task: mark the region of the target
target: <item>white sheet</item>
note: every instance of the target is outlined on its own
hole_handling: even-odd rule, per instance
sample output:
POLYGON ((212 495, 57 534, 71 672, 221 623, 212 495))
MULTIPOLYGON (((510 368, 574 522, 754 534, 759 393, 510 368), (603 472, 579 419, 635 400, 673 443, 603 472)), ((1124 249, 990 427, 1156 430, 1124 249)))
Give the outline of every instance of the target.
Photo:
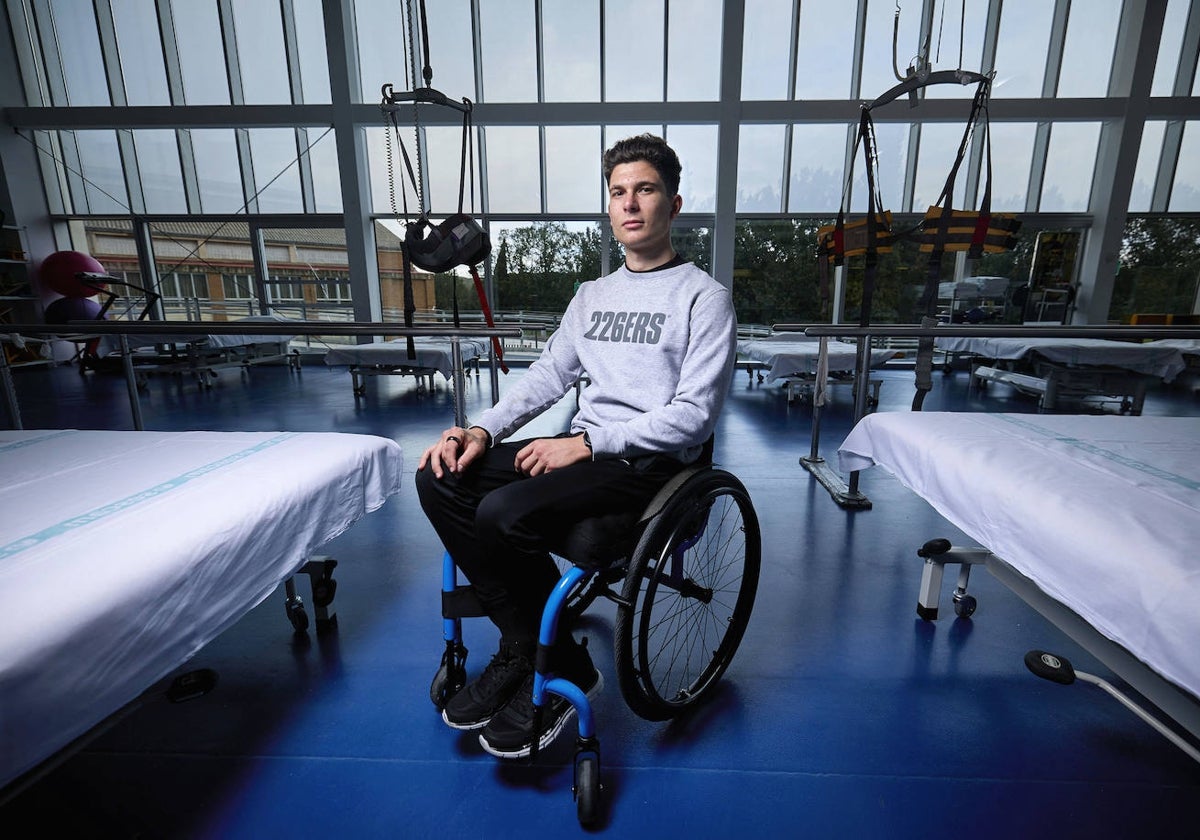
POLYGON ((1194 543, 1200 531, 1200 418, 1030 415, 900 412, 868 415, 857 424, 839 450, 840 466, 848 472, 879 464, 935 507, 949 521, 1013 567, 1167 679, 1200 697, 1200 607, 1200 556, 1194 543))
POLYGON ((1200 339, 1158 339, 1145 342, 1144 345, 1148 346, 1166 348, 1173 348, 1179 351, 1184 356, 1193 356, 1200 355, 1200 339))
MULTIPOLYGON (((402 338, 386 341, 332 348, 326 353, 325 364, 331 366, 393 366, 438 371, 449 381, 453 374, 451 340, 447 338, 421 336, 414 339, 416 360, 409 360, 407 350, 407 339, 402 338)), ((478 359, 489 351, 489 342, 485 339, 461 338, 460 345, 463 362, 478 359)))
POLYGON ((271 593, 319 547, 399 491, 402 474, 401 448, 393 441, 375 436, 326 433, 0 431, 0 620, 0 786, 70 742, 167 675, 271 593))
POLYGON ((936 346, 943 351, 967 353, 994 360, 1015 360, 1024 358, 1035 353, 1048 361, 1077 366, 1113 366, 1161 378, 1169 382, 1186 367, 1178 348, 1168 346, 1156 346, 1152 343, 1137 343, 1099 339, 1067 338, 937 337, 936 346))
MULTIPOLYGON (((738 340, 737 345, 738 352, 756 361, 769 365, 766 381, 770 382, 792 375, 810 375, 816 373, 819 354, 819 340, 794 333, 789 334, 782 333, 762 338, 738 340)), ((854 371, 857 363, 857 346, 831 339, 827 341, 828 371, 854 371)), ((871 367, 877 367, 900 353, 896 350, 871 349, 871 367)))

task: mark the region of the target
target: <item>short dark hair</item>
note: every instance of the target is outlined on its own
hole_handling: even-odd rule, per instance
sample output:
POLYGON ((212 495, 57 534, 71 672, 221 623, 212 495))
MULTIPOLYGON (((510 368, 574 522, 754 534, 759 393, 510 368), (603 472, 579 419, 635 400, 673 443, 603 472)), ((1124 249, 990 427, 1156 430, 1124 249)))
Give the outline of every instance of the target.
POLYGON ((619 165, 633 162, 644 161, 653 166, 658 173, 671 196, 678 193, 681 171, 682 167, 676 154, 663 138, 647 133, 617 141, 603 156, 603 173, 606 185, 610 180, 613 170, 619 165))

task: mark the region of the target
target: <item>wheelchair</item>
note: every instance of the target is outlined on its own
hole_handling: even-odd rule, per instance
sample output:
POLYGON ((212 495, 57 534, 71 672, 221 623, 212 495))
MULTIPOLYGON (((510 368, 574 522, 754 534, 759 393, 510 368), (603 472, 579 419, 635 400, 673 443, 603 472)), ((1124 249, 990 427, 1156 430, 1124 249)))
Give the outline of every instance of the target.
MULTIPOLYGON (((761 564, 761 540, 758 520, 747 490, 734 475, 711 464, 711 439, 699 463, 685 468, 664 485, 641 514, 605 515, 579 521, 552 553, 565 570, 544 608, 539 634, 533 689, 535 730, 548 692, 565 698, 576 710, 577 729, 573 791, 579 823, 592 826, 600 815, 600 749, 589 699, 577 685, 544 670, 561 624, 569 628, 599 597, 617 603, 613 656, 621 694, 632 711, 650 721, 674 719, 709 696, 732 661, 748 623, 755 599, 761 564)), ((466 649, 462 642, 461 619, 484 614, 469 586, 459 586, 454 561, 447 552, 443 558, 442 607, 445 649, 429 694, 438 711, 466 683, 466 649)), ((536 759, 539 739, 534 737, 530 760, 536 759)))

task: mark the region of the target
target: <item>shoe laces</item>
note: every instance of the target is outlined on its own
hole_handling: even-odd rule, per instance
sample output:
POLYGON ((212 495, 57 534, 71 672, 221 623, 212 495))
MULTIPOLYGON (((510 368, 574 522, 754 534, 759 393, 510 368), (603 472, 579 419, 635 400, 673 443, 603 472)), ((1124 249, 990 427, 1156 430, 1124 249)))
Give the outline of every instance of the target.
POLYGON ((493 656, 489 664, 480 676, 480 688, 490 691, 494 686, 503 684, 511 679, 511 674, 516 671, 532 673, 532 665, 526 657, 513 653, 508 650, 502 650, 493 656))

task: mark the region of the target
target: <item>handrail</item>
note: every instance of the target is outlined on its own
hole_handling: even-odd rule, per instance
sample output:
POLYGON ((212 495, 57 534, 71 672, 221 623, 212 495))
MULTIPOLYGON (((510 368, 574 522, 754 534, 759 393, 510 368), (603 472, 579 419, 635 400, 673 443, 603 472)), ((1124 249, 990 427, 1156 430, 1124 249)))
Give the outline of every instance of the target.
POLYGON ((958 337, 1017 338, 1026 337, 1059 338, 1105 338, 1128 339, 1200 338, 1200 326, 1163 327, 1103 326, 976 326, 950 325, 929 327, 885 324, 863 326, 835 325, 798 325, 778 324, 772 328, 779 331, 802 331, 809 336, 876 337, 958 337))
POLYGON ((198 333, 216 335, 346 335, 355 336, 388 335, 420 337, 490 337, 519 338, 524 332, 517 326, 488 328, 440 326, 406 327, 402 324, 381 322, 247 321, 218 322, 208 321, 146 321, 130 322, 81 320, 59 325, 37 324, 0 324, 0 333, 36 336, 93 335, 194 335, 198 333))
MULTIPOLYGON (((133 322, 80 320, 59 325, 39 324, 0 324, 0 339, 43 336, 65 340, 80 340, 102 335, 117 335, 119 342, 123 370, 128 390, 134 429, 144 429, 135 374, 128 339, 132 335, 192 337, 198 335, 255 335, 279 337, 285 335, 340 335, 363 336, 390 335, 409 337, 443 337, 452 339, 452 363, 455 373, 455 421, 461 426, 466 424, 463 390, 460 338, 520 337, 524 334, 520 327, 471 328, 457 327, 413 327, 381 322, 246 321, 224 322, 153 322, 139 321, 133 322)), ((19 409, 6 354, 0 351, 0 384, 14 428, 22 428, 19 409)), ((498 390, 495 354, 491 356, 491 382, 494 403, 498 390)))

